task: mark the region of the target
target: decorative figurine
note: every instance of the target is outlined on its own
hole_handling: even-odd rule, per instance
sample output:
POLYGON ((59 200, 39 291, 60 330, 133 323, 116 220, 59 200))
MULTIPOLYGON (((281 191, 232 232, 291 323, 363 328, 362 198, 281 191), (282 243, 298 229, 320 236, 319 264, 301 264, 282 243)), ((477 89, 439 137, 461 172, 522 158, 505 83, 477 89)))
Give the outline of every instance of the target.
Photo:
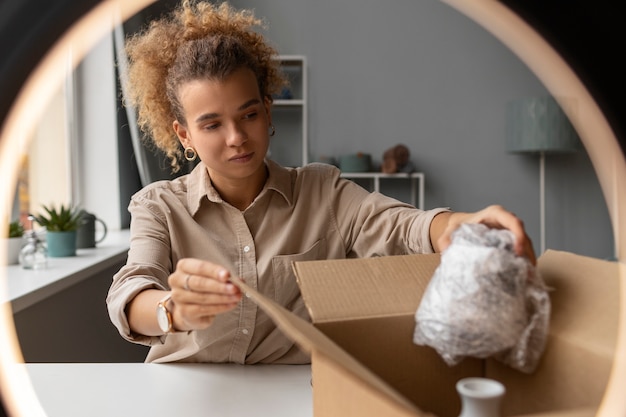
POLYGON ((410 151, 405 145, 399 144, 384 152, 381 170, 384 173, 397 173, 399 172, 410 173, 416 170, 413 164, 409 159, 410 157, 410 151))

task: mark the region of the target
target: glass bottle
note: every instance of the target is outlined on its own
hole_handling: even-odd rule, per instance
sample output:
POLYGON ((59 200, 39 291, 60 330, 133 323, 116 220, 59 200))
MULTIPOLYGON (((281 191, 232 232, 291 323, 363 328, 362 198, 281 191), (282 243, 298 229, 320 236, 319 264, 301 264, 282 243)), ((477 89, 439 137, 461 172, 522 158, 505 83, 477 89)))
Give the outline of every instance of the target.
POLYGON ((28 216, 29 220, 31 220, 31 229, 26 234, 26 244, 21 250, 19 256, 19 262, 23 269, 35 269, 33 270, 44 269, 47 267, 47 248, 45 244, 37 235, 32 226, 33 216, 28 216))

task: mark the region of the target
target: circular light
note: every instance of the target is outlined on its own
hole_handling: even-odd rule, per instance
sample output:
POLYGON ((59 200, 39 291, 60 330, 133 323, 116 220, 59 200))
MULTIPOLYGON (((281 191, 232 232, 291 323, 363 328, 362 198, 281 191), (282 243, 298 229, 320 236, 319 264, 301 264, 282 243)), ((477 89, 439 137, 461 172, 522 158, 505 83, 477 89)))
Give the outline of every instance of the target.
MULTIPOLYGON (((595 101, 570 68, 537 32, 499 2, 491 0, 441 0, 478 23, 509 47, 535 74, 555 97, 565 96, 576 97, 579 101, 578 112, 567 112, 580 137, 594 166, 606 200, 613 227, 618 260, 626 261, 626 214, 626 162, 615 136, 595 101)), ((5 121, 0 137, 0 199, 4 202, 0 206, 0 218, 6 218, 9 204, 3 204, 12 199, 17 172, 17 161, 11 156, 19 154, 27 145, 23 126, 30 126, 42 111, 56 87, 64 77, 67 66, 68 49, 72 51, 73 65, 77 63, 102 35, 111 30, 114 24, 121 22, 155 0, 110 0, 101 2, 71 27, 62 39, 53 47, 32 72, 24 84, 5 121)), ((4 304, 0 310, 0 391, 10 415, 46 415, 35 395, 24 367, 14 365, 23 361, 15 332, 10 305, 4 304)), ((626 401, 623 396, 626 384, 626 286, 623 284, 621 294, 620 331, 616 348, 612 375, 597 415, 626 415, 626 401)), ((0 293, 6 290, 6 278, 0 275, 0 293)), ((626 283, 626 270, 622 267, 622 281, 626 283)))
MULTIPOLYGON (((75 67, 103 35, 111 31, 114 27, 155 0, 110 0, 101 2, 75 23, 47 53, 29 75, 6 118, 0 134, 0 173, 3 179, 0 183, 0 219, 9 218, 9 206, 7 202, 12 201, 19 160, 13 156, 23 154, 28 145, 27 139, 34 128, 34 123, 42 113, 50 99, 66 75, 69 66, 75 67), (68 66, 68 56, 71 60, 68 66)), ((42 416, 46 415, 36 396, 25 368, 16 364, 23 362, 14 326, 10 303, 4 303, 0 309, 0 392, 7 412, 12 416, 42 416)), ((6 300, 6 269, 2 268, 0 279, 0 295, 6 300)), ((5 251, 0 251, 0 264, 5 264, 5 251)))

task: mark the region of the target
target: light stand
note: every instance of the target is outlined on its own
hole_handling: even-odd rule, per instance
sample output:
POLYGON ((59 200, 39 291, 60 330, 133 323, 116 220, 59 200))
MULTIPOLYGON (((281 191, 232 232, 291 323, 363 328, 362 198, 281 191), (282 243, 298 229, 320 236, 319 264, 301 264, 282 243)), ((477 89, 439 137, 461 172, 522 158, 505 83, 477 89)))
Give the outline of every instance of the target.
POLYGON ((552 96, 529 98, 511 101, 507 105, 507 115, 506 148, 509 153, 528 153, 539 154, 540 230, 540 254, 546 251, 546 222, 545 209, 546 205, 545 188, 545 165, 546 153, 558 153, 579 151, 583 148, 579 138, 569 120, 561 108, 562 103, 572 106, 576 103, 565 99, 560 99, 561 105, 552 96))

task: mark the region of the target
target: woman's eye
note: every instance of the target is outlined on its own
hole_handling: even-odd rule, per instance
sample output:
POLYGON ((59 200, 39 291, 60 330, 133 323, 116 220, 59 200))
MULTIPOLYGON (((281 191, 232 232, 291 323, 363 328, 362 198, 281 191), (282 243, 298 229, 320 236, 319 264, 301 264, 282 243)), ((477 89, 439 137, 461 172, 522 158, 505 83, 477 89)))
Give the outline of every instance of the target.
POLYGON ((258 112, 250 112, 252 113, 248 113, 243 117, 246 119, 251 119, 255 118, 258 114, 258 112))
POLYGON ((204 129, 207 130, 214 130, 218 128, 219 126, 218 122, 213 124, 210 124, 205 126, 204 129))

